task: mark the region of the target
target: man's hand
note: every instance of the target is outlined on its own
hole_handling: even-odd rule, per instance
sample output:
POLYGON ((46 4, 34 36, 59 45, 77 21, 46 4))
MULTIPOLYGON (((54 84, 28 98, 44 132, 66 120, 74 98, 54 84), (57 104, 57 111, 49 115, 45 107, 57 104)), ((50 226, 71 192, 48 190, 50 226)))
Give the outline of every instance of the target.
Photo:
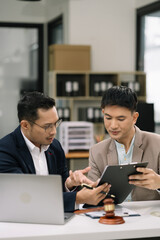
POLYGON ((88 179, 84 174, 88 173, 89 172, 91 168, 90 167, 86 167, 86 168, 81 170, 77 170, 73 172, 72 171, 71 169, 69 172, 69 176, 66 180, 65 184, 67 188, 71 190, 74 187, 81 185, 83 183, 90 184, 88 185, 93 185, 94 183, 94 182, 88 179))
POLYGON ((96 205, 105 198, 108 193, 110 189, 111 185, 109 185, 106 183, 104 183, 104 184, 96 188, 90 189, 85 188, 85 187, 81 190, 77 192, 76 197, 76 203, 79 204, 84 204, 84 203, 92 205, 96 205), (103 193, 105 192, 106 194, 103 193))
POLYGON ((160 175, 159 175, 152 170, 153 169, 145 168, 137 168, 136 170, 139 172, 143 173, 141 174, 133 175, 129 176, 129 184, 133 184, 137 186, 146 188, 150 189, 155 190, 159 188, 160 188, 160 175), (131 180, 133 181, 130 181, 131 180))

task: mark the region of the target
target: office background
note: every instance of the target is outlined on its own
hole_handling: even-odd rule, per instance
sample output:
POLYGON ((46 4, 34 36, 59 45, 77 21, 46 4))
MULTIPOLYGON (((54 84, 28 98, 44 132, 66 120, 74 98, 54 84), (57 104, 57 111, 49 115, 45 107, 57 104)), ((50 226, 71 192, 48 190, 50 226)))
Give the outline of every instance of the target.
MULTIPOLYGON (((15 23, 23 28, 23 25, 27 26, 28 34, 26 30, 21 32, 18 38, 18 30, 14 36, 12 42, 3 38, 1 32, 0 42, 1 46, 0 69, 0 130, 0 138, 11 131, 17 126, 16 105, 20 95, 26 87, 26 82, 31 81, 30 85, 34 88, 38 83, 38 89, 48 93, 48 24, 59 16, 63 16, 63 44, 91 45, 91 70, 99 72, 129 71, 131 72, 136 70, 136 9, 159 1, 147 0, 58 0, 44 0, 37 2, 32 2, 12 0, 0 0, 0 22, 3 26, 7 23, 14 26, 15 23), (17 77, 23 81, 14 81, 13 73, 17 70, 21 69, 21 74, 17 77), (31 49, 24 60, 25 55, 23 51, 25 47, 31 49), (15 51, 9 51, 11 45, 15 46, 15 51), (41 52, 36 52, 37 46, 41 47, 41 52), (24 40, 24 46, 21 45, 20 38, 24 40), (33 64, 29 63, 29 59, 33 59, 33 64), (7 53, 1 54, 5 48, 7 53), (40 78, 43 83, 37 82, 40 78), (39 61, 41 65, 37 68, 39 61), (41 27, 38 31, 36 27, 41 27), (8 56, 8 52, 13 54, 8 56), (16 64, 20 60, 20 65, 16 64), (7 72, 7 77, 3 75, 7 72), (21 46, 19 51, 18 46, 21 46)), ((156 126, 156 132, 160 132, 158 123, 156 126)), ((5 36, 10 36, 8 31, 5 36)))

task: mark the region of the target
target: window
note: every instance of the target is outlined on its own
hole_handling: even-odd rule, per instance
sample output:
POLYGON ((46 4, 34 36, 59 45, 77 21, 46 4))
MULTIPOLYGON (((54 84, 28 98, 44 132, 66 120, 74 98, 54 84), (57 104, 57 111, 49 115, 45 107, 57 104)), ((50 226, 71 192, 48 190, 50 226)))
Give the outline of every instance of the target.
POLYGON ((48 23, 48 45, 55 44, 63 44, 63 17, 61 16, 56 19, 48 23))
POLYGON ((43 91, 43 41, 42 43, 43 35, 43 25, 37 24, 8 23, 0 23, 0 88, 0 138, 2 137, 11 131, 16 127, 18 123, 17 114, 17 103, 20 97, 24 92, 36 90, 43 91))
POLYGON ((137 70, 143 71, 146 72, 147 77, 146 82, 146 86, 147 102, 152 103, 154 103, 154 109, 155 113, 154 117, 156 123, 160 123, 160 64, 159 66, 160 60, 160 3, 159 1, 139 9, 137 9, 137 70))

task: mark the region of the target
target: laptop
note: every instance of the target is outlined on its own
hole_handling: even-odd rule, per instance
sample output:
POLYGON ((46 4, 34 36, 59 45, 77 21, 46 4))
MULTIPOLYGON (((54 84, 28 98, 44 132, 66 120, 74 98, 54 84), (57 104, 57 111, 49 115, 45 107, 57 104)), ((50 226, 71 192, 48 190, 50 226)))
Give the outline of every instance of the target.
POLYGON ((62 180, 60 175, 46 175, 48 176, 41 175, 19 174, 0 174, 0 221, 3 222, 31 223, 44 224, 63 224, 72 217, 75 213, 64 213, 63 199, 62 184, 62 180))

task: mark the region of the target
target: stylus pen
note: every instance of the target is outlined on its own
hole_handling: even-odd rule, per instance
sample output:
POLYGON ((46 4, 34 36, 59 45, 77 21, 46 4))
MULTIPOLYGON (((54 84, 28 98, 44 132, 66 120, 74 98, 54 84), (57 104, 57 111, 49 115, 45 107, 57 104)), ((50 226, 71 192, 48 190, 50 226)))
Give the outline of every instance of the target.
MULTIPOLYGON (((81 183, 81 187, 86 187, 88 189, 95 189, 93 187, 87 184, 83 183, 82 185, 81 183)), ((114 198, 115 198, 115 196, 111 194, 111 195, 103 191, 99 192, 103 194, 104 194, 109 197, 114 198)))

